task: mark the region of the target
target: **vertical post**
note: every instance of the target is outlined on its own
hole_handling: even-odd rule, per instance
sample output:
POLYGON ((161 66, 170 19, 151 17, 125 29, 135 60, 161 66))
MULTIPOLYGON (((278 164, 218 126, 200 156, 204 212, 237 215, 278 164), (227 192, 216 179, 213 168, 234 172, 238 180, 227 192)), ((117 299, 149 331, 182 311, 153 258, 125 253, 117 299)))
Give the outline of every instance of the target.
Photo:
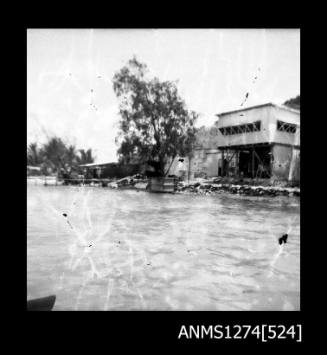
POLYGON ((274 165, 273 145, 270 145, 270 154, 271 152, 270 159, 270 176, 273 177, 274 165))
POLYGON ((191 155, 189 155, 188 158, 188 164, 189 162, 188 167, 188 184, 190 180, 191 166, 191 155))
POLYGON ((228 150, 227 151, 227 155, 226 153, 227 157, 227 160, 226 158, 227 162, 227 166, 226 173, 227 178, 229 178, 229 167, 230 163, 229 159, 230 155, 230 151, 228 150))
POLYGON ((254 147, 252 147, 252 178, 254 178, 254 147))
POLYGON ((221 173, 222 178, 224 175, 224 148, 222 151, 222 160, 221 173))
POLYGON ((239 177, 239 151, 237 150, 235 154, 236 154, 235 157, 235 174, 238 179, 239 177))

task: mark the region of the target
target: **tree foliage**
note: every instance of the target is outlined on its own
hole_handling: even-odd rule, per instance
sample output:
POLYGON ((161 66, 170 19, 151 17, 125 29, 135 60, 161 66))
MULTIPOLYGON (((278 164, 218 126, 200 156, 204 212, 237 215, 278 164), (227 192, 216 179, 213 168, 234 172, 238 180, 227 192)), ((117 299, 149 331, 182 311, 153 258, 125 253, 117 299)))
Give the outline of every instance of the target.
POLYGON ((42 147, 45 162, 48 167, 49 167, 53 170, 58 170, 62 168, 67 171, 66 163, 65 165, 67 154, 67 148, 63 141, 59 138, 55 137, 52 138, 50 138, 48 142, 44 144, 43 149, 42 147))
POLYGON ((136 157, 142 162, 153 160, 158 162, 158 171, 161 175, 165 175, 164 166, 170 158, 174 159, 177 155, 184 156, 191 152, 196 130, 194 124, 198 116, 194 111, 188 111, 184 102, 178 92, 176 82, 168 81, 161 81, 157 78, 148 78, 147 66, 139 61, 134 57, 113 76, 113 88, 120 102, 119 109, 121 118, 119 135, 116 141, 120 146, 118 152, 121 160, 128 162, 136 157))
POLYGON ((289 106, 287 107, 293 108, 299 110, 300 110, 300 95, 298 95, 294 98, 292 98, 284 102, 284 105, 289 106))
POLYGON ((92 154, 92 149, 89 149, 85 151, 84 149, 80 149, 79 152, 80 155, 78 157, 78 155, 76 156, 78 164, 87 164, 92 163, 94 162, 94 158, 92 154))
POLYGON ((41 164, 42 162, 42 151, 38 148, 37 143, 30 143, 27 150, 27 164, 33 166, 37 166, 41 164))
POLYGON ((59 171, 62 169, 67 173, 77 169, 80 164, 94 163, 94 158, 92 154, 92 149, 85 150, 83 149, 77 150, 74 145, 64 143, 60 137, 52 137, 39 148, 37 143, 30 143, 27 150, 27 165, 38 166, 42 168, 43 173, 47 173, 48 170, 55 172, 59 171))

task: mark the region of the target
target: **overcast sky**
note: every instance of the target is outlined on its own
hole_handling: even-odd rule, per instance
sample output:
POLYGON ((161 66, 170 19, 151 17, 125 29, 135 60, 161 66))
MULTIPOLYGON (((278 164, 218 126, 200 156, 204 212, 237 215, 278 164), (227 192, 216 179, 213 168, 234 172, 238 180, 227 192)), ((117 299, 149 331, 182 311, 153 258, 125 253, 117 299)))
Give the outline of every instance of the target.
POLYGON ((117 133, 118 111, 118 102, 112 88, 112 77, 133 55, 148 65, 151 74, 163 80, 179 80, 178 88, 189 109, 195 110, 201 115, 197 125, 211 125, 217 119, 216 114, 225 111, 239 109, 248 91, 249 97, 244 107, 270 102, 281 103, 290 98, 300 94, 300 31, 296 29, 262 29, 244 30, 232 29, 138 30, 44 29, 32 29, 27 31, 27 137, 28 143, 35 141, 42 143, 46 140, 46 136, 57 135, 81 148, 92 148, 99 162, 116 161, 116 153, 117 147, 114 140, 117 133))

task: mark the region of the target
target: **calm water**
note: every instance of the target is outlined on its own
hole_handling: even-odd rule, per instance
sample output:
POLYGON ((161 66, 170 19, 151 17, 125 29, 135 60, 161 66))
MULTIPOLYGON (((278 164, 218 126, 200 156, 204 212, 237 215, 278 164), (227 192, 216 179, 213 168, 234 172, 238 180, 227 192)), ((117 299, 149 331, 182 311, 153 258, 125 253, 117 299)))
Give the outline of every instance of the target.
POLYGON ((299 199, 287 197, 270 198, 229 195, 205 196, 155 194, 133 191, 120 191, 103 188, 28 185, 27 206, 27 248, 28 256, 27 283, 28 299, 56 294, 57 298, 54 310, 300 310, 300 254, 299 199), (280 247, 276 239, 288 231, 289 235, 288 243, 280 247))

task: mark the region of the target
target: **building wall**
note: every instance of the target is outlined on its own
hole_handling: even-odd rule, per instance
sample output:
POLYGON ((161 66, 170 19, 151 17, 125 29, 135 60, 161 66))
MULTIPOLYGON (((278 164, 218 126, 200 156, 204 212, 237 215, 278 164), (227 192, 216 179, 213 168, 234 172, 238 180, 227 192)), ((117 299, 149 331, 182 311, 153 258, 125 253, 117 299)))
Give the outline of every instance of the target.
POLYGON ((272 147, 273 160, 272 167, 272 178, 275 179, 284 180, 288 180, 289 178, 290 167, 292 159, 293 150, 292 146, 281 145, 279 144, 274 144, 272 147))
POLYGON ((218 135, 219 146, 225 146, 255 144, 268 142, 269 143, 276 143, 296 145, 300 145, 300 113, 296 111, 274 105, 268 105, 251 109, 229 113, 220 116, 216 126, 219 128, 229 126, 241 125, 261 120, 261 130, 258 132, 249 132, 241 134, 227 135, 223 135, 219 130, 218 135), (298 125, 296 133, 281 132, 277 130, 277 122, 278 120, 289 123, 298 125))
POLYGON ((218 176, 218 162, 221 157, 221 153, 218 149, 219 143, 219 130, 216 125, 208 128, 206 127, 201 127, 197 133, 196 138, 196 147, 194 151, 194 155, 192 159, 191 166, 191 175, 196 177, 203 175, 210 177, 218 176))
MULTIPOLYGON (((188 157, 176 157, 174 161, 171 166, 167 175, 175 175, 184 179, 187 180, 188 176, 189 166, 189 161, 188 157), (179 159, 183 159, 183 162, 180 162, 179 159)), ((168 169, 169 165, 170 167, 171 160, 169 160, 166 165, 165 169, 168 169)))
POLYGON ((208 177, 213 177, 218 176, 218 163, 221 158, 221 152, 217 151, 216 152, 208 151, 206 153, 206 158, 205 165, 206 173, 208 177))
POLYGON ((298 148, 300 148, 300 141, 301 131, 301 127, 299 126, 298 125, 294 139, 294 146, 298 148))
MULTIPOLYGON (((196 138, 195 147, 193 151, 193 155, 190 162, 188 157, 177 157, 171 166, 168 175, 174 175, 182 177, 186 180, 193 180, 194 178, 203 176, 212 177, 218 175, 218 162, 221 157, 221 153, 218 149, 218 128, 214 126, 212 127, 201 127, 197 133, 196 138), (180 158, 184 159, 183 163, 178 161, 180 158)), ((166 164, 166 170, 169 167, 171 160, 166 164)))
POLYGON ((193 152, 193 156, 191 160, 191 176, 194 177, 204 177, 205 173, 205 162, 206 158, 205 151, 204 149, 198 149, 193 152))
MULTIPOLYGON (((181 177, 185 180, 192 180, 197 177, 204 177, 206 174, 206 157, 205 150, 201 149, 196 149, 198 150, 194 150, 193 155, 190 160, 188 157, 177 157, 173 163, 169 171, 168 175, 175 175, 181 177), (185 160, 183 162, 179 162, 180 158, 185 160)), ((169 166, 170 162, 167 163, 167 169, 169 166)))
MULTIPOLYGON (((189 157, 177 157, 174 161, 169 170, 168 175, 175 175, 184 178, 184 180, 192 180, 197 177, 213 177, 218 176, 218 163, 221 158, 221 152, 217 150, 201 149, 197 149, 193 151, 193 156, 189 162, 189 157), (185 159, 183 162, 178 162, 179 158, 185 159)), ((171 160, 166 164, 166 170, 169 167, 171 160)))
POLYGON ((284 109, 276 106, 272 108, 272 113, 269 125, 270 127, 270 142, 295 145, 300 146, 300 115, 299 113, 284 109), (295 133, 282 132, 277 129, 277 120, 297 125, 297 129, 295 133))
POLYGON ((273 121, 272 114, 272 106, 266 106, 262 107, 256 108, 231 113, 220 116, 216 126, 219 128, 223 127, 239 125, 261 121, 261 130, 257 132, 249 132, 241 134, 229 135, 223 135, 219 129, 218 135, 219 145, 222 146, 243 145, 262 143, 271 141, 271 129, 272 127, 271 122, 273 121))
POLYGON ((300 149, 298 148, 293 148, 292 154, 292 158, 290 166, 289 176, 289 180, 294 181, 300 181, 300 149))

